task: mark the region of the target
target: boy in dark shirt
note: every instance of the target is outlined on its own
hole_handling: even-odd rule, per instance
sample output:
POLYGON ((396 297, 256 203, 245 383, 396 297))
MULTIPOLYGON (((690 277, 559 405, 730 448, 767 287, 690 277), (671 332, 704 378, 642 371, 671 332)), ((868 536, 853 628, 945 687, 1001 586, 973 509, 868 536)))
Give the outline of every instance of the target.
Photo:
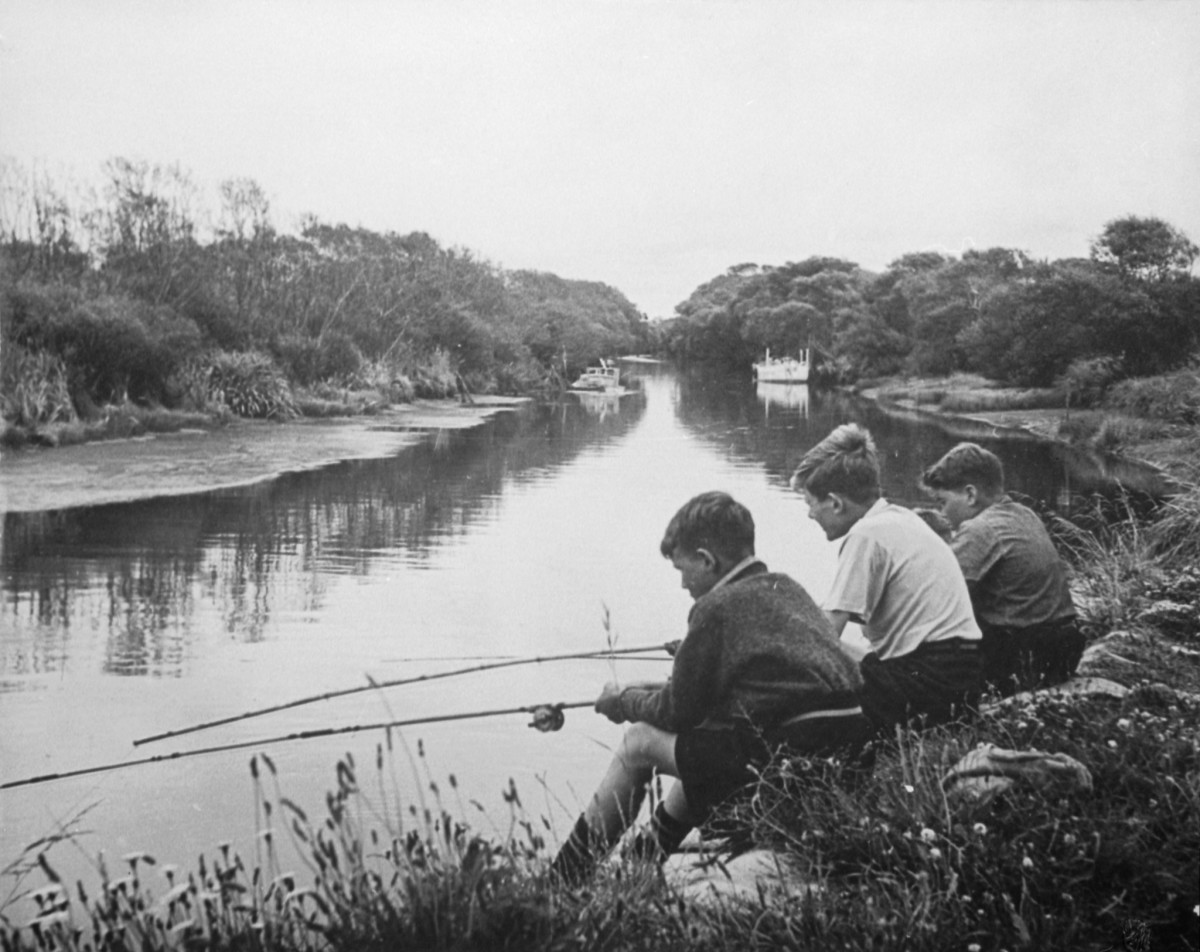
POLYGON ((1077 625, 1065 567, 1038 515, 1005 494, 1002 463, 996 455, 974 443, 959 443, 923 474, 922 485, 937 498, 943 514, 955 531, 951 544, 966 579, 981 632, 985 681, 1005 696, 1033 687, 1062 683, 1074 673, 1086 642, 1077 625))
POLYGON ((826 754, 865 743, 871 731, 856 698, 861 683, 855 665, 842 653, 828 622, 806 591, 788 576, 771 572, 754 556, 754 525, 750 512, 725 493, 712 492, 699 495, 680 508, 668 526, 659 550, 670 559, 695 602, 688 619, 688 632, 675 651, 671 679, 664 684, 626 686, 606 684, 594 708, 616 723, 631 723, 600 785, 551 867, 568 884, 580 883, 635 819, 655 771, 679 778, 652 816, 650 833, 660 857, 672 853, 693 826, 705 820, 717 804, 754 778, 748 766, 765 762, 773 745, 784 744, 801 753, 826 754))

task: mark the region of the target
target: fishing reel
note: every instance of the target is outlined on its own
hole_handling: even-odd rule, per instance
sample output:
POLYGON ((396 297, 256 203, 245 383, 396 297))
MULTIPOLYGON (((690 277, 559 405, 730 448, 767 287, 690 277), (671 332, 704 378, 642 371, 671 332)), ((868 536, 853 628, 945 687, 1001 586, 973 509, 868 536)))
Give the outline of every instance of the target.
POLYGON ((528 726, 536 729, 541 732, 554 732, 559 730, 564 726, 565 718, 562 704, 543 704, 530 709, 534 717, 528 726))

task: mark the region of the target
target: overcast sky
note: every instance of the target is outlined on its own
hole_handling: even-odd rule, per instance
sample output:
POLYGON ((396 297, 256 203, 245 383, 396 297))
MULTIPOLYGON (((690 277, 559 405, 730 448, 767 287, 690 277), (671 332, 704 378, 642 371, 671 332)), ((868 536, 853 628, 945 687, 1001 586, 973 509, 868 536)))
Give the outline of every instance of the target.
POLYGON ((907 251, 1011 245, 1042 259, 1083 255, 1106 221, 1128 214, 1161 216, 1200 243, 1200 2, 788 2, 784 0, 485 0, 314 0, 305 3, 240 0, 0 0, 0 151, 58 175, 94 176, 113 155, 183 165, 211 194, 224 177, 250 176, 270 194, 278 223, 289 227, 300 213, 380 230, 427 231, 444 244, 463 246, 506 268, 531 268, 612 284, 652 316, 666 316, 700 283, 742 261, 777 264, 818 254, 844 257, 876 270, 907 251))

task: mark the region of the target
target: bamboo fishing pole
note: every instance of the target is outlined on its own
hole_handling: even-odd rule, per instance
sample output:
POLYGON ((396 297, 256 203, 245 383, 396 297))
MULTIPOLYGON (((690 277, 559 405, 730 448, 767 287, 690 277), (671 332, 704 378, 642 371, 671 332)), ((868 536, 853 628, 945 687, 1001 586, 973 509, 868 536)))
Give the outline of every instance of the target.
POLYGON ((0 790, 9 789, 130 767, 252 747, 325 737, 378 729, 394 728, 520 713, 533 713, 536 719, 530 725, 544 731, 556 730, 562 725, 561 712, 567 709, 594 706, 594 699, 580 701, 523 706, 492 710, 460 713, 331 728, 314 729, 266 738, 230 743, 185 751, 179 751, 132 760, 31 777, 25 779, 0 783, 0 790))
POLYGON ((378 682, 372 681, 368 684, 331 691, 208 721, 135 739, 132 743, 136 747, 152 742, 187 734, 317 702, 377 689, 400 686, 507 667, 561 660, 596 658, 666 650, 666 645, 659 643, 642 647, 611 648, 600 651, 580 652, 520 658, 483 664, 446 671, 378 682))

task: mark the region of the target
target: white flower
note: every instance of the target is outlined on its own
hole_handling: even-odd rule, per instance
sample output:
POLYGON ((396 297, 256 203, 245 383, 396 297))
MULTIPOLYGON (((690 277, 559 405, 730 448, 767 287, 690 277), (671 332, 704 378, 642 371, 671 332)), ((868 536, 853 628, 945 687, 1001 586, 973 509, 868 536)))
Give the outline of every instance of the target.
POLYGON ((932 859, 937 860, 941 858, 942 854, 939 848, 935 847, 930 847, 929 854, 932 859))
POLYGON ((973 830, 975 834, 982 836, 987 834, 988 830, 987 826, 981 822, 976 822, 973 827, 973 830))
POLYGON ((1115 749, 1119 746, 1115 740, 1108 740, 1106 745, 1110 748, 1115 749))
POLYGON ((967 952, 981 952, 981 945, 978 943, 970 943, 967 947, 967 952))
POLYGON ((921 830, 920 835, 923 842, 928 843, 934 842, 937 838, 936 832, 930 828, 926 827, 921 830))
POLYGON ((914 786, 910 784, 904 784, 903 787, 906 792, 910 794, 914 792, 914 786))
POLYGON ((1027 855, 1023 857, 1022 864, 1023 868, 1027 869, 1031 869, 1034 867, 1034 863, 1032 859, 1027 855))
POLYGON ((1126 718, 1122 718, 1117 721, 1117 726, 1123 729, 1128 729, 1130 726, 1130 720, 1126 718))

